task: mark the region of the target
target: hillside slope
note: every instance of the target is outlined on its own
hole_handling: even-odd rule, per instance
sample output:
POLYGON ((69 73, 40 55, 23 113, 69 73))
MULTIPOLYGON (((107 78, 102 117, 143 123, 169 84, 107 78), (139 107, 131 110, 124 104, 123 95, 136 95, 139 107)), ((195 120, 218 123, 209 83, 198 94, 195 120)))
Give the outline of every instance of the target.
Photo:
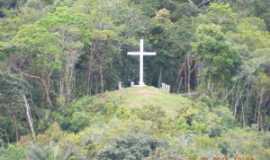
POLYGON ((263 147, 263 139, 256 131, 248 130, 239 128, 238 124, 234 119, 232 113, 227 107, 212 101, 207 97, 201 97, 196 100, 169 93, 157 88, 147 86, 145 87, 138 87, 126 88, 121 90, 109 92, 92 97, 84 97, 75 102, 70 106, 69 110, 61 124, 63 129, 77 132, 80 138, 85 137, 90 137, 92 143, 96 149, 92 154, 98 156, 99 152, 111 145, 111 142, 116 140, 122 137, 144 135, 154 137, 165 142, 170 151, 178 154, 189 159, 195 159, 204 156, 210 157, 218 154, 225 154, 229 156, 235 156, 237 153, 257 156, 258 152, 261 158, 268 154, 268 150, 263 147))
POLYGON ((249 129, 240 129, 233 118, 232 114, 227 107, 214 103, 208 97, 202 97, 196 100, 192 100, 178 95, 168 93, 156 88, 150 87, 134 87, 106 93, 95 96, 91 96, 83 97, 64 108, 62 115, 55 115, 56 122, 45 132, 37 136, 37 140, 33 146, 30 139, 24 138, 20 144, 8 150, 2 151, 2 157, 0 154, 0 159, 11 154, 13 152, 22 153, 20 158, 16 157, 22 160, 26 158, 35 160, 28 157, 35 157, 40 154, 47 156, 52 156, 51 160, 62 160, 64 155, 70 155, 69 159, 82 160, 86 159, 109 160, 140 160, 147 159, 176 160, 180 158, 195 160, 201 157, 212 157, 215 155, 225 155, 232 157, 238 154, 250 155, 260 160, 266 160, 270 153, 270 144, 264 141, 269 141, 263 133, 258 133, 249 129))
POLYGON ((104 97, 108 99, 112 99, 119 98, 120 103, 120 107, 137 108, 141 109, 148 106, 156 106, 161 107, 165 111, 173 115, 178 111, 179 111, 184 107, 191 107, 195 104, 192 101, 179 95, 173 94, 171 94, 167 92, 157 88, 147 86, 145 87, 133 87, 120 90, 111 92, 108 92, 97 97, 104 97))

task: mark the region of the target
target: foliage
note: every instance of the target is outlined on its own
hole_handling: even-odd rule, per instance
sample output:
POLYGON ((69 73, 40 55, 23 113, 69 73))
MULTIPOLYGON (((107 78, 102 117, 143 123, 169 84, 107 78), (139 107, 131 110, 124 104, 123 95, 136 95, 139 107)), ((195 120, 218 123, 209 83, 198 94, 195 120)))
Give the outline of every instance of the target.
POLYGON ((236 126, 232 114, 228 108, 210 100, 200 100, 196 102, 178 95, 171 95, 154 88, 147 87, 145 88, 135 88, 125 89, 115 92, 108 92, 102 95, 90 97, 84 97, 73 103, 66 112, 58 117, 63 129, 56 123, 52 124, 48 130, 37 136, 35 145, 31 145, 30 141, 23 142, 27 149, 27 154, 28 158, 59 159, 64 159, 66 156, 70 158, 107 159, 111 159, 116 156, 119 159, 131 159, 158 158, 162 159, 175 158, 198 158, 202 156, 212 156, 221 153, 230 156, 234 156, 238 153, 245 154, 252 154, 261 159, 265 158, 268 152, 267 139, 266 134, 256 132, 256 131, 240 129, 236 126), (140 107, 134 106, 134 101, 130 100, 130 95, 138 95, 143 90, 147 96, 148 101, 140 101, 140 107), (86 115, 82 118, 75 121, 71 121, 75 115, 86 115), (80 126, 81 122, 84 118, 87 122, 87 125, 80 126), (63 123, 68 123, 67 128, 63 123), (77 127, 75 132, 72 127, 77 127), (253 151, 253 147, 259 148, 253 151), (173 107, 176 103, 178 107, 173 107))
POLYGON ((64 151, 63 152, 59 146, 56 146, 52 144, 48 146, 46 146, 32 145, 28 151, 28 153, 27 158, 30 160, 66 160, 78 158, 76 155, 73 155, 73 152, 71 147, 67 148, 66 147, 64 151))
POLYGON ((28 132, 25 110, 24 108, 23 95, 29 95, 29 91, 30 87, 28 83, 19 77, 15 75, 13 75, 6 73, 0 73, 0 107, 1 111, 0 116, 1 121, 0 122, 0 139, 1 139, 5 142, 9 142, 11 141, 18 140, 18 136, 21 134, 24 134, 28 132))
POLYGON ((105 149, 100 152, 97 159, 100 160, 111 160, 115 159, 124 160, 141 160, 148 156, 161 146, 161 142, 152 138, 147 136, 132 135, 130 136, 124 137, 118 140, 110 146, 107 146, 105 149))
POLYGON ((37 67, 35 68, 40 70, 48 68, 59 68, 60 64, 59 60, 60 56, 61 55, 56 55, 62 51, 59 50, 59 46, 57 46, 56 36, 52 34, 47 31, 46 28, 41 27, 37 25, 27 25, 29 26, 24 26, 18 33, 16 37, 14 39, 14 45, 23 53, 31 54, 29 56, 32 57, 36 57, 33 61, 33 67, 37 67), (35 55, 31 55, 32 52, 35 55))
POLYGON ((144 159, 147 160, 181 160, 184 158, 176 153, 171 152, 162 150, 163 149, 158 149, 158 150, 153 153, 153 154, 146 158, 144 159))
POLYGON ((270 37, 269 0, 126 0, 55 0, 0 0, 0 145, 4 147, 0 152, 0 159, 22 159, 26 155, 28 159, 107 159, 112 156, 120 156, 120 159, 198 159, 203 156, 210 157, 222 154, 233 157, 237 154, 252 155, 257 159, 269 159, 270 151, 268 142, 270 123, 270 64, 269 55, 270 37), (145 51, 157 51, 157 56, 144 59, 145 83, 159 88, 162 83, 170 84, 172 95, 151 87, 135 88, 125 88, 130 86, 130 81, 138 81, 138 59, 126 55, 128 51, 138 50, 138 41, 142 37, 145 41, 145 51), (29 133, 29 127, 27 123, 26 100, 31 107, 34 128, 37 132, 36 141, 32 143, 29 133), (148 143, 160 141, 166 142, 166 147, 151 149, 148 143), (120 80, 124 89, 117 91, 116 92, 120 80), (125 148, 122 143, 130 145, 125 148))
POLYGON ((197 30, 197 35, 199 43, 194 44, 195 48, 195 52, 199 54, 201 58, 205 65, 209 65, 205 74, 205 77, 214 77, 216 78, 211 78, 209 79, 220 80, 224 82, 222 83, 226 83, 237 73, 237 69, 239 65, 240 61, 240 59, 238 53, 232 48, 231 47, 232 45, 225 39, 225 35, 222 32, 220 27, 216 25, 212 24, 208 25, 200 25, 197 30))
POLYGON ((10 145, 5 149, 2 149, 1 147, 0 152, 0 159, 3 160, 10 160, 14 159, 19 160, 25 160, 26 156, 26 152, 24 147, 20 146, 10 145))

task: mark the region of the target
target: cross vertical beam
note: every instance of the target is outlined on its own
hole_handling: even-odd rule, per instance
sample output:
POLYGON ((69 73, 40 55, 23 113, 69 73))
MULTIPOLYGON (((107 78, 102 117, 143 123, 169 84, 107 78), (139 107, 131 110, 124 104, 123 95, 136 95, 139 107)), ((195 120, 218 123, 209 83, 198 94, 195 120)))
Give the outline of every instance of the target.
POLYGON ((140 41, 140 51, 138 52, 128 52, 128 55, 137 56, 139 56, 140 63, 139 68, 139 86, 143 86, 145 85, 144 80, 144 56, 154 56, 157 54, 154 52, 144 52, 144 41, 142 38, 140 41))
POLYGON ((144 54, 143 56, 144 48, 144 41, 142 38, 140 41, 140 76, 139 85, 143 86, 144 84, 144 68, 143 70, 144 64, 144 54))

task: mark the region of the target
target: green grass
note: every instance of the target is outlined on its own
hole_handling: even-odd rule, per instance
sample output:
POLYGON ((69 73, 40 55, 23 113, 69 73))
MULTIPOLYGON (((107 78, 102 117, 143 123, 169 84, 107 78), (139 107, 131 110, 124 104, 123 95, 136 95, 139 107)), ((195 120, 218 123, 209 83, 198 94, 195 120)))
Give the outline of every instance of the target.
POLYGON ((172 94, 157 88, 146 86, 144 87, 133 87, 111 92, 107 92, 104 94, 97 96, 100 98, 105 98, 105 100, 114 99, 116 99, 120 101, 120 107, 142 108, 148 106, 156 106, 160 107, 169 114, 171 115, 175 115, 175 113, 179 111, 183 108, 191 107, 194 106, 194 102, 193 102, 189 99, 180 95, 172 94))

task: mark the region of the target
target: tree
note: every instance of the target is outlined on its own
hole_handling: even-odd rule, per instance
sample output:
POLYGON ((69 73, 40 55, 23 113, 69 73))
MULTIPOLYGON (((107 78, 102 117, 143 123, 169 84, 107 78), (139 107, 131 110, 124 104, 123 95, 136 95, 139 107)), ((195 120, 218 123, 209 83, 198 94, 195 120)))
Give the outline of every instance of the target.
POLYGON ((91 37, 84 37, 89 34, 87 28, 87 19, 86 15, 77 13, 70 8, 63 6, 59 6, 54 11, 50 13, 46 16, 41 19, 39 23, 47 29, 51 33, 57 35, 56 38, 59 46, 58 46, 61 51, 61 55, 66 55, 61 58, 61 65, 62 71, 60 71, 60 79, 58 84, 59 88, 59 100, 63 99, 62 100, 64 104, 71 101, 74 97, 75 79, 75 67, 82 53, 82 49, 84 44, 85 39, 89 39, 91 37))
MULTIPOLYGON (((258 118, 257 113, 263 110, 258 110, 258 106, 262 107, 261 104, 266 104, 268 97, 263 98, 265 93, 264 94, 264 89, 267 84, 261 85, 257 85, 263 78, 265 76, 267 77, 264 66, 270 63, 266 57, 268 53, 269 39, 269 35, 266 31, 266 27, 265 23, 261 19, 253 17, 249 17, 241 20, 239 24, 237 25, 237 29, 235 33, 230 33, 227 35, 231 42, 235 44, 236 48, 240 54, 243 63, 240 65, 241 70, 235 78, 235 95, 232 95, 233 99, 231 102, 234 107, 235 116, 243 122, 243 123, 248 120, 248 123, 257 123, 260 130, 263 122, 258 122, 258 118), (245 109, 245 113, 243 113, 242 109, 245 109), (242 81, 245 83, 238 83, 242 81)), ((263 115, 260 112, 259 115, 263 115)))
POLYGON ((59 42, 56 37, 57 35, 49 32, 46 28, 41 25, 37 23, 36 24, 23 26, 17 34, 12 41, 13 45, 16 50, 15 61, 21 64, 21 66, 13 65, 12 70, 21 74, 27 78, 36 80, 40 82, 43 88, 45 95, 46 102, 52 107, 52 102, 50 93, 51 85, 51 77, 54 71, 60 69, 62 64, 61 58, 63 58, 62 53, 59 42))
POLYGON ((0 135, 4 140, 8 142, 11 141, 19 141, 21 133, 22 134, 23 134, 27 133, 26 128, 30 127, 29 128, 32 134, 32 137, 35 138, 35 133, 33 123, 30 106, 28 102, 27 96, 29 96, 29 86, 27 82, 15 76, 4 73, 0 73, 0 85, 1 83, 0 92, 0 96, 1 94, 0 101, 1 99, 0 107, 2 113, 0 114, 0 118, 2 119, 4 123, 1 124, 1 128, 2 130, 0 135), (6 126, 5 121, 7 123, 12 123, 12 126, 7 125, 6 126), (7 134, 8 132, 13 133, 11 134, 7 134), (28 124, 28 127, 25 125, 28 124), (26 121, 23 119, 27 119, 26 121))
POLYGON ((222 85, 220 86, 225 86, 229 84, 235 74, 236 74, 240 64, 240 58, 237 52, 232 48, 232 44, 226 39, 225 35, 222 31, 220 26, 213 24, 207 25, 200 25, 197 30, 196 34, 197 38, 197 42, 194 43, 194 52, 197 53, 201 60, 204 67, 203 72, 203 76, 204 80, 203 81, 207 82, 208 89, 212 90, 214 83, 222 85))

